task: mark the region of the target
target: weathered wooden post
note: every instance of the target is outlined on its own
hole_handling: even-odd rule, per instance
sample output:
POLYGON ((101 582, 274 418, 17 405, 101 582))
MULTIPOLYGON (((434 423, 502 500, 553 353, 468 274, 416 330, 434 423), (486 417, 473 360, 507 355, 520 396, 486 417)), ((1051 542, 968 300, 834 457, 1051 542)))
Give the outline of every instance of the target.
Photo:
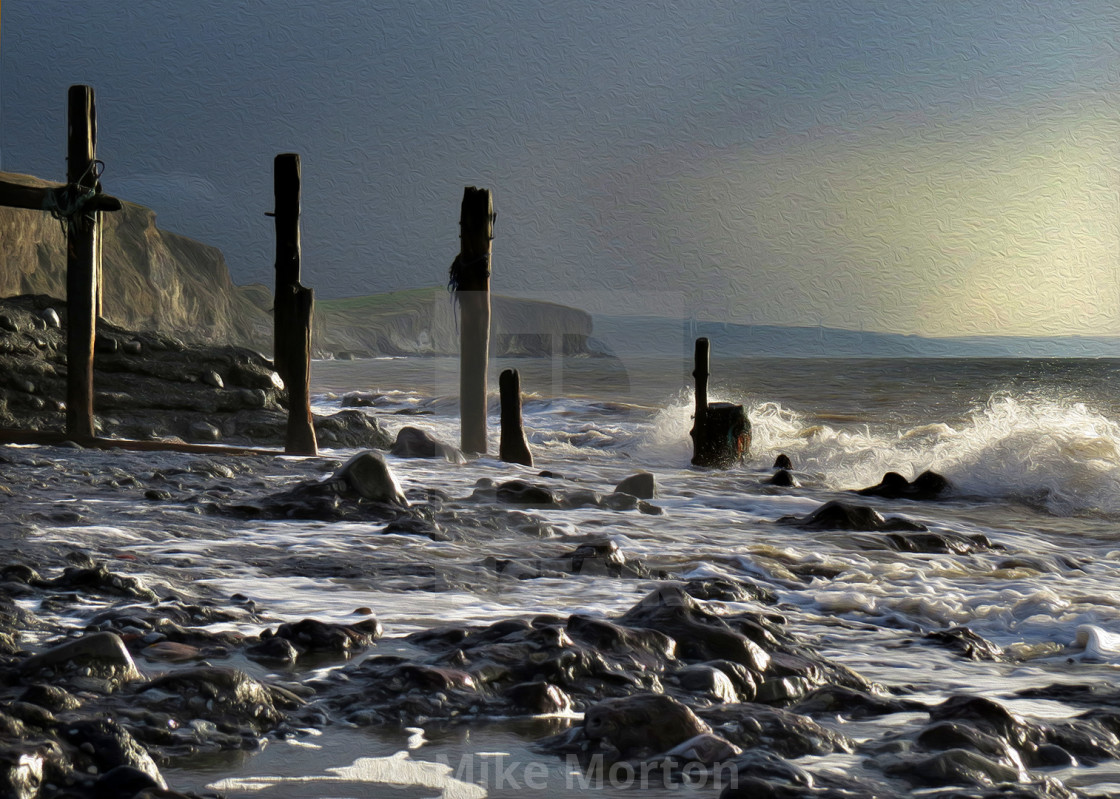
POLYGON ((465 188, 461 206, 460 229, 460 251, 450 268, 449 283, 460 306, 460 390, 461 448, 464 452, 485 454, 487 450, 487 378, 491 312, 489 286, 491 250, 495 218, 491 194, 488 190, 470 186, 465 188))
POLYGON ((740 462, 749 450, 751 439, 751 427, 743 406, 725 402, 709 403, 707 399, 707 382, 710 375, 709 368, 710 345, 708 339, 703 337, 696 340, 694 377, 696 382, 695 391, 695 411, 694 426, 691 432, 694 447, 692 464, 697 466, 725 468, 740 462))
POLYGON ((92 438, 95 434, 93 411, 93 361, 98 295, 97 278, 100 272, 99 220, 98 211, 84 208, 83 197, 92 197, 98 188, 97 171, 95 165, 96 121, 93 88, 85 85, 72 85, 68 93, 67 199, 67 434, 78 440, 92 438))
POLYGON ((521 394, 519 375, 516 370, 509 369, 503 371, 499 377, 500 405, 501 410, 500 421, 500 435, 499 456, 502 461, 532 466, 533 459, 526 440, 523 427, 521 394))
POLYGON ((289 410, 285 450, 289 454, 314 455, 318 453, 310 406, 309 390, 311 325, 313 310, 313 291, 300 284, 301 251, 299 219, 300 213, 301 167, 299 154, 283 153, 274 158, 274 181, 276 248, 276 278, 274 308, 274 365, 287 390, 289 410))

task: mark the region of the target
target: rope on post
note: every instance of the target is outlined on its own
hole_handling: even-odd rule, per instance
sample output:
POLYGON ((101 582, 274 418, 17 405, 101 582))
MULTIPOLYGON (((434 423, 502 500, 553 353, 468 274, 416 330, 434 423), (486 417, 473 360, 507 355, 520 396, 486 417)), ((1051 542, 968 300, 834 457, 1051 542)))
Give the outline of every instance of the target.
MULTIPOLYGON (((94 159, 89 165, 77 182, 67 184, 58 188, 47 190, 43 202, 43 210, 48 211, 54 219, 59 221, 63 234, 67 235, 76 224, 76 219, 85 213, 86 206, 94 200, 100 191, 100 177, 104 169, 104 162, 94 159), (91 176, 94 183, 90 186, 83 185, 91 176)), ((89 215, 88 221, 92 223, 94 219, 93 212, 99 209, 95 208, 89 215)))

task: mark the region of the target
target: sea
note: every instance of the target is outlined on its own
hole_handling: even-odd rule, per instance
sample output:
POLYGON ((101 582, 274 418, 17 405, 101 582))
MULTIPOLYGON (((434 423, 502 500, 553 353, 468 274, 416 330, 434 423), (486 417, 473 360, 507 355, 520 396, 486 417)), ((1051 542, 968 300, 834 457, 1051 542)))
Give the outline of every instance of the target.
MULTIPOLYGON (((491 402, 489 455, 466 461, 388 459, 404 488, 438 487, 453 496, 468 497, 479 479, 544 481, 543 469, 602 493, 638 470, 654 473, 662 516, 597 509, 535 510, 552 532, 537 539, 513 530, 482 540, 439 542, 408 536, 380 536, 374 526, 283 521, 259 525, 244 533, 299 554, 360 547, 394 563, 440 563, 463 578, 416 586, 413 578, 275 578, 240 569, 206 578, 214 591, 246 594, 278 619, 341 620, 357 606, 373 609, 387 635, 369 654, 392 654, 409 632, 454 622, 482 623, 543 613, 620 614, 651 590, 652 581, 589 576, 507 580, 479 566, 484 557, 525 558, 571 550, 571 540, 590 534, 615 541, 626 557, 675 577, 718 576, 750 579, 773 590, 790 630, 828 657, 885 686, 904 687, 908 696, 934 705, 955 692, 985 695, 1030 718, 1049 720, 1083 712, 1058 701, 1018 698, 1015 692, 1060 682, 1116 681, 1120 673, 1120 359, 781 359, 713 356, 708 399, 743 404, 752 425, 752 445, 744 463, 725 470, 690 465, 693 404, 692 361, 682 356, 493 359, 491 387, 503 369, 519 370, 525 431, 535 462, 530 468, 498 461, 497 404, 491 402), (874 534, 806 530, 777 522, 839 498, 941 531, 986 536, 1000 548, 967 556, 889 551, 874 534), (851 491, 876 484, 890 470, 910 478, 933 469, 952 484, 948 497, 932 502, 856 497, 851 491), (963 626, 1008 652, 1003 662, 973 661, 922 640, 924 633, 963 626), (779 454, 790 457, 799 487, 779 488, 765 483, 779 454)), ((272 743, 263 750, 164 770, 177 789, 219 790, 229 797, 407 797, 642 796, 719 795, 709 787, 621 785, 589 779, 559 759, 534 752, 533 742, 574 722, 572 718, 474 720, 468 725, 388 730, 331 726, 301 740, 272 743)), ((411 357, 313 363, 314 411, 333 414, 352 391, 370 395, 366 409, 391 432, 409 424, 450 443, 459 444, 457 359, 411 357)), ((1120 792, 1120 763, 1048 770, 1048 774, 1090 795, 1120 792)), ((884 722, 831 721, 859 742, 925 719, 924 714, 896 714, 884 722)), ((796 761, 809 770, 861 771, 863 756, 838 754, 796 761)))

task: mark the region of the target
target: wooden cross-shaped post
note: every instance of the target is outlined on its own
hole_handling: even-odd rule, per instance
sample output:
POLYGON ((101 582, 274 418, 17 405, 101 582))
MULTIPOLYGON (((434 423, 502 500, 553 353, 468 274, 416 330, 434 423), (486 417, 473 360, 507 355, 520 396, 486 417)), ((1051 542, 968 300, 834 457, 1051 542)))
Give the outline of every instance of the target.
POLYGON ((93 410, 93 357, 99 299, 99 278, 101 269, 100 212, 121 210, 120 200, 101 193, 95 156, 96 128, 95 104, 92 86, 72 85, 68 93, 67 185, 60 189, 24 186, 0 181, 0 206, 51 211, 66 223, 67 237, 67 415, 66 432, 73 440, 88 441, 95 436, 93 410))

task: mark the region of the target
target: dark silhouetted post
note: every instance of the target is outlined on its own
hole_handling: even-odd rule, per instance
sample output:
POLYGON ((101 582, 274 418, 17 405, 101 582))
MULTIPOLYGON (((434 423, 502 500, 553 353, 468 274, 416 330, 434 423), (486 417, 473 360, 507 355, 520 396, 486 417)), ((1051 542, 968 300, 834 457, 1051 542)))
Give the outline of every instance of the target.
MULTIPOLYGON (((79 207, 68 219, 67 271, 67 433, 76 439, 91 438, 95 433, 93 413, 93 360, 98 294, 97 280, 100 270, 99 222, 97 211, 79 207)), ((96 190, 97 172, 94 166, 96 135, 95 103, 92 86, 74 85, 68 89, 67 191, 73 204, 80 195, 96 190)))
POLYGON ((489 191, 471 186, 465 188, 461 207, 460 230, 460 252, 451 267, 450 282, 460 307, 460 390, 461 448, 464 452, 485 454, 487 450, 487 378, 491 312, 489 286, 491 247, 494 225, 492 197, 489 191))
POLYGON ((278 154, 274 161, 274 180, 276 247, 276 279, 274 309, 274 365, 287 390, 289 410, 285 451, 290 454, 315 455, 318 451, 312 419, 309 393, 311 325, 313 310, 313 291, 300 284, 301 253, 299 220, 300 212, 301 168, 299 155, 292 153, 278 154))
POLYGON ((317 455, 318 451, 311 409, 309 388, 310 371, 311 329, 313 310, 313 290, 297 284, 294 288, 294 314, 293 323, 285 334, 286 340, 284 347, 290 358, 287 366, 288 376, 285 381, 288 390, 289 408, 285 450, 288 454, 317 455))
POLYGON ((707 338, 698 338, 695 347, 695 366, 693 374, 696 382, 695 395, 695 415, 694 426, 690 434, 693 438, 694 450, 692 464, 697 466, 726 468, 741 461, 749 451, 751 440, 751 427, 743 406, 725 402, 709 403, 707 399, 707 385, 710 374, 709 369, 710 346, 707 338))
POLYGON ((500 404, 500 438, 499 453, 501 461, 533 466, 533 459, 526 440, 523 428, 521 395, 519 375, 516 370, 505 370, 499 376, 500 404))

